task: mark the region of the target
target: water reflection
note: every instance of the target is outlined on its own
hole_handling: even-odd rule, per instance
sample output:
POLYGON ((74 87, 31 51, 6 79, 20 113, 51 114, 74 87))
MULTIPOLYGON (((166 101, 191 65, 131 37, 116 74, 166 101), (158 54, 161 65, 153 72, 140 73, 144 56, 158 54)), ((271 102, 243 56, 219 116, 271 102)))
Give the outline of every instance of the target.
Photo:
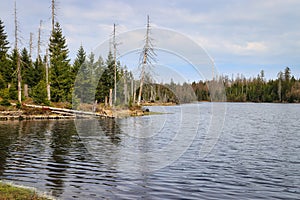
MULTIPOLYGON (((8 122, 0 122, 0 129, 2 130, 0 133, 0 177, 4 177, 8 172, 10 175, 9 180, 18 183, 21 181, 29 182, 31 184, 40 184, 45 182, 46 189, 47 188, 54 193, 51 194, 57 197, 64 193, 64 183, 68 173, 70 158, 69 156, 70 152, 74 152, 74 149, 80 146, 73 121, 12 121, 8 122)), ((78 160, 82 160, 82 156, 84 156, 84 151, 82 150, 76 156, 78 160)), ((81 143, 81 149, 83 146, 81 143)))
POLYGON ((14 128, 15 124, 14 122, 9 123, 1 122, 0 121, 0 126, 1 130, 0 135, 0 176, 3 176, 3 174, 5 170, 6 164, 6 160, 10 155, 9 149, 11 145, 12 144, 17 140, 18 136, 18 132, 16 128, 14 128))
POLYGON ((69 167, 69 159, 68 157, 71 146, 71 141, 72 135, 76 134, 73 123, 63 123, 55 122, 51 131, 52 133, 50 141, 51 155, 47 165, 47 169, 49 172, 47 175, 49 176, 47 185, 52 187, 54 190, 53 192, 55 196, 60 196, 63 192, 64 184, 64 180, 67 176, 67 170, 69 167))
MULTIPOLYGON (((293 105, 292 110, 287 109, 288 105, 271 105, 268 111, 266 105, 252 104, 232 104, 228 113, 228 121, 223 133, 212 153, 203 160, 192 155, 198 155, 199 147, 205 135, 201 135, 209 121, 209 104, 202 104, 208 112, 203 112, 203 123, 199 131, 199 136, 187 151, 176 161, 168 166, 153 173, 145 173, 151 166, 157 157, 152 157, 148 153, 151 149, 155 150, 169 143, 177 126, 172 118, 168 115, 153 116, 153 119, 144 117, 122 120, 79 120, 75 122, 71 120, 47 121, 0 122, 0 179, 14 182, 18 184, 35 187, 43 192, 47 192, 60 199, 171 199, 260 199, 264 198, 291 199, 298 199, 300 193, 299 170, 299 157, 300 153, 299 140, 300 126, 296 123, 300 113, 300 105, 293 105), (154 128, 159 133, 148 138, 138 137, 152 128, 143 126, 151 121, 154 128), (164 126, 158 129, 158 121, 162 122, 165 117, 164 126), (256 114, 261 110, 266 111, 267 115, 256 114), (133 129, 129 129, 131 124, 137 125, 133 129), (134 130, 136 133, 128 133, 134 130), (93 155, 90 150, 94 151, 93 155)), ((188 124, 182 126, 185 136, 194 125, 196 112, 190 114, 183 117, 191 117, 188 124)))
POLYGON ((105 118, 107 119, 102 119, 98 121, 102 129, 106 136, 110 138, 111 142, 116 145, 120 144, 121 141, 120 134, 122 134, 121 130, 118 124, 115 119, 109 118, 105 118))

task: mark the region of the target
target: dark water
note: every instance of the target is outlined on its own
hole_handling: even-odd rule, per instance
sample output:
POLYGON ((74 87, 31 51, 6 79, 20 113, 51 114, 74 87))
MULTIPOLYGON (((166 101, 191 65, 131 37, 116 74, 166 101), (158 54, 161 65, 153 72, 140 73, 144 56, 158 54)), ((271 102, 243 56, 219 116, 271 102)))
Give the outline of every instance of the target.
MULTIPOLYGON (((0 179, 18 184, 35 187, 60 199, 216 199, 300 199, 300 105, 294 104, 226 104, 227 108, 224 124, 222 131, 208 138, 210 126, 216 126, 211 122, 215 114, 210 103, 201 104, 170 107, 157 107, 149 109, 167 112, 169 114, 148 116, 118 120, 90 120, 28 121, 0 122, 0 179), (209 149, 205 157, 200 149, 206 144, 213 144, 216 140, 213 150, 209 149)), ((223 119, 218 119, 221 125, 223 119)))

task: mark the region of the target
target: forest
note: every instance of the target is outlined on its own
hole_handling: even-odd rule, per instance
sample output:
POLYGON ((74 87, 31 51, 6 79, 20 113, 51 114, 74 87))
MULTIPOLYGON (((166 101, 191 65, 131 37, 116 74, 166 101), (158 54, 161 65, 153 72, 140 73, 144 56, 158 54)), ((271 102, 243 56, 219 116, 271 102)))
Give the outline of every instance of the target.
MULTIPOLYGON (((18 102, 21 106, 21 101, 32 100, 35 104, 48 105, 57 102, 62 102, 75 105, 82 103, 93 104, 96 102, 107 105, 109 101, 112 101, 112 90, 116 88, 114 99, 114 105, 127 105, 131 106, 135 104, 140 80, 135 80, 131 72, 124 66, 114 60, 113 52, 109 52, 107 58, 97 57, 97 59, 93 53, 87 54, 82 45, 78 49, 76 58, 72 64, 69 55, 69 51, 61 25, 56 21, 50 36, 47 51, 43 57, 40 53, 34 60, 31 50, 25 47, 20 50, 16 46, 12 48, 5 30, 4 22, 0 18, 0 106, 8 106, 12 101, 18 102), (17 95, 21 88, 21 100, 17 95)), ((289 67, 286 67, 283 71, 278 73, 277 79, 273 80, 266 80, 263 69, 256 77, 247 78, 242 75, 235 77, 222 76, 214 77, 213 80, 199 80, 199 82, 185 83, 180 84, 173 81, 169 83, 154 83, 150 75, 146 75, 141 99, 145 102, 156 102, 163 103, 167 102, 180 103, 187 103, 195 101, 212 101, 211 94, 211 88, 215 83, 222 84, 226 96, 226 100, 230 102, 279 102, 300 103, 300 80, 294 77, 289 67)))
POLYGON ((253 102, 288 103, 300 103, 300 79, 297 80, 292 74, 290 68, 286 67, 283 72, 281 71, 277 74, 277 79, 266 80, 264 70, 261 71, 257 76, 258 77, 247 78, 242 75, 229 79, 229 76, 221 76, 216 78, 212 81, 205 81, 207 82, 199 81, 198 83, 194 82, 192 84, 193 89, 199 101, 209 101, 210 99, 209 91, 207 86, 213 82, 218 82, 224 85, 226 96, 227 101, 232 102, 253 102))

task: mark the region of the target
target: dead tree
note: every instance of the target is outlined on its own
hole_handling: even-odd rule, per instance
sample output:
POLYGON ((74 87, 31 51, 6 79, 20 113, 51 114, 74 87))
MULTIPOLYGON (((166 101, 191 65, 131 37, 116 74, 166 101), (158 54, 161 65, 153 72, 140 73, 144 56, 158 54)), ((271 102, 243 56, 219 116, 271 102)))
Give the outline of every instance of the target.
POLYGON ((32 58, 33 44, 33 34, 34 33, 30 32, 30 36, 29 49, 29 54, 30 58, 32 58))
MULTIPOLYGON (((49 80, 49 69, 50 63, 49 64, 48 66, 48 49, 46 51, 46 83, 47 97, 50 102, 51 98, 51 90, 49 80)), ((50 36, 51 38, 52 32, 53 34, 55 28, 55 24, 56 10, 57 8, 55 0, 52 0, 51 3, 51 12, 52 24, 52 28, 50 36)), ((50 62, 50 59, 49 61, 50 62)))
POLYGON ((128 87, 128 81, 127 77, 128 73, 127 70, 124 70, 123 76, 124 86, 124 94, 123 92, 124 96, 124 105, 127 105, 128 103, 128 98, 129 94, 128 87))
POLYGON ((113 40, 114 56, 114 104, 116 104, 117 92, 117 70, 116 55, 116 46, 117 48, 116 39, 116 26, 114 23, 113 34, 113 40))
POLYGON ((56 9, 56 5, 55 0, 52 0, 51 8, 52 14, 52 33, 54 30, 55 25, 55 21, 56 11, 55 13, 56 9))
POLYGON ((49 74, 48 59, 48 49, 46 49, 45 65, 46 77, 46 86, 47 94, 47 98, 50 102, 51 99, 50 90, 49 78, 49 74))
POLYGON ((40 20, 40 23, 38 33, 38 41, 37 56, 38 60, 40 61, 41 46, 41 34, 42 24, 42 20, 40 20))
POLYGON ((150 27, 149 14, 147 17, 147 27, 145 39, 145 44, 142 51, 140 58, 141 68, 140 82, 140 86, 139 91, 137 104, 140 105, 142 94, 143 87, 145 76, 146 67, 150 67, 150 65, 152 65, 151 61, 155 61, 154 55, 155 57, 156 55, 153 49, 152 40, 150 36, 150 27))
POLYGON ((17 55, 17 72, 18 88, 18 102, 21 103, 22 101, 22 93, 21 89, 22 91, 21 80, 21 67, 20 63, 21 61, 18 48, 18 26, 17 15, 17 11, 16 0, 15 2, 14 16, 15 28, 15 48, 17 55))

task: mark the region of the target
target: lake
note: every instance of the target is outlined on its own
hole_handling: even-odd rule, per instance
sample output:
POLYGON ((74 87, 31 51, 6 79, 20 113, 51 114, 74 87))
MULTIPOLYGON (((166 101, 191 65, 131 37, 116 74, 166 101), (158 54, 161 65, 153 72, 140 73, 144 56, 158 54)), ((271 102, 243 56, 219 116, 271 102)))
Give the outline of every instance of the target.
POLYGON ((97 120, 93 119, 29 121, 10 121, 0 122, 0 179, 27 186, 35 187, 40 191, 45 192, 59 199, 212 199, 300 199, 300 104, 215 103, 199 103, 168 107, 148 107, 152 111, 162 112, 166 114, 118 119, 105 119, 97 120))

